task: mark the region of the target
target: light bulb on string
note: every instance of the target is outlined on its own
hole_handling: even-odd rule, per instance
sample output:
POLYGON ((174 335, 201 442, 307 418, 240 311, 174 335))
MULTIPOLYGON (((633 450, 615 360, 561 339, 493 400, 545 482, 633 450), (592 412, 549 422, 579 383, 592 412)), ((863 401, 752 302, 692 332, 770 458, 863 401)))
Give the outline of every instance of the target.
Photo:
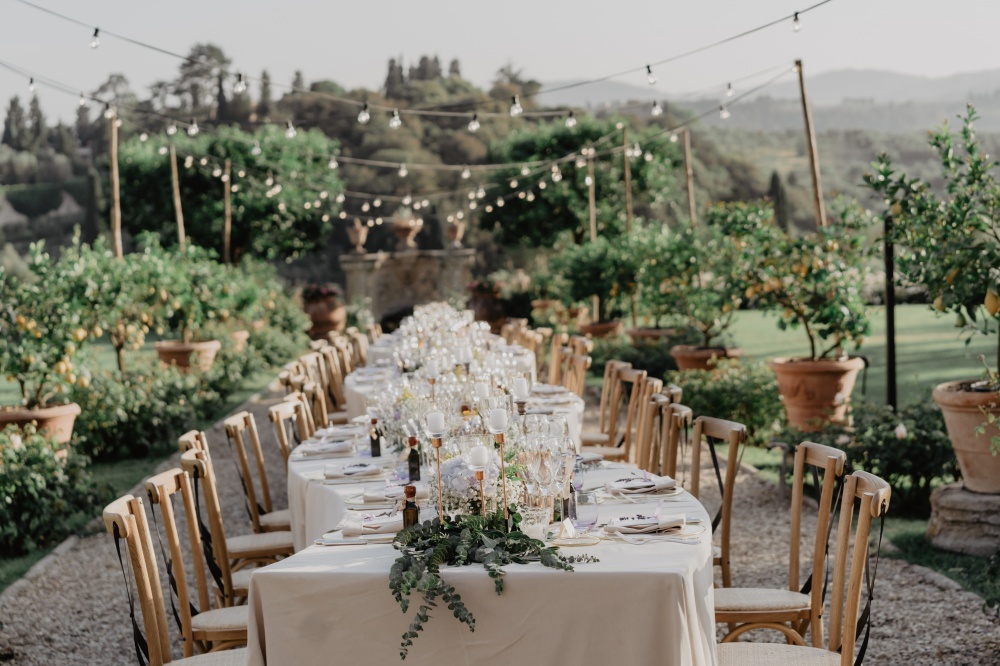
POLYGON ((192 118, 192 123, 187 129, 187 134, 192 137, 196 136, 200 131, 196 120, 192 118))
POLYGON ((456 218, 460 220, 464 218, 464 212, 462 211, 458 211, 456 214, 456 218))
POLYGON ((140 142, 146 142, 149 138, 147 133, 144 132, 140 133, 139 138, 140 142))
POLYGON ((363 212, 367 212, 371 209, 370 203, 366 202, 362 204, 361 209, 363 212))
POLYGON ((327 199, 329 195, 328 191, 324 190, 319 193, 320 200, 321 199, 327 199))
POLYGON ((512 179, 509 183, 510 187, 513 189, 518 187, 518 182, 516 179, 512 179))
POLYGON ((274 182, 274 180, 272 175, 270 171, 269 171, 267 176, 265 180, 265 184, 268 188, 269 187, 273 186, 274 182))
POLYGON ((676 132, 672 132, 669 139, 671 143, 675 143, 678 141, 678 137, 676 132))
POLYGON ((285 134, 286 138, 291 139, 295 139, 297 132, 291 120, 287 120, 286 123, 286 127, 285 134))
POLYGON ((582 156, 578 156, 575 162, 576 169, 577 168, 582 168, 586 167, 586 159, 582 156))
POLYGON ((410 194, 407 194, 402 198, 401 203, 405 206, 409 206, 412 202, 412 198, 410 194))
POLYGON ((653 159, 653 155, 650 151, 646 151, 644 154, 644 160, 647 162, 651 162, 653 159))
POLYGON ((418 201, 413 203, 413 209, 416 210, 420 210, 422 206, 421 204, 422 203, 418 201))
POLYGON ((212 173, 212 177, 217 178, 219 178, 222 174, 222 170, 219 166, 215 166, 213 169, 212 173))
POLYGON ((89 45, 91 49, 97 49, 100 45, 99 28, 95 28, 92 38, 89 45))
POLYGON ((730 118, 731 114, 726 106, 720 106, 720 119, 725 120, 730 118))
POLYGON ((473 200, 469 202, 469 209, 474 211, 477 207, 477 202, 473 200))
POLYGON ((577 122, 576 118, 574 116, 574 111, 570 110, 564 124, 567 129, 571 129, 576 126, 577 122))
POLYGON ((377 208, 382 206, 382 202, 380 198, 375 198, 372 203, 373 207, 377 208))
POLYGON ((185 168, 186 168, 190 169, 193 165, 194 160, 192 156, 187 156, 185 159, 184 164, 185 168))
POLYGON ((106 103, 104 108, 103 115, 105 119, 109 119, 114 118, 115 114, 114 108, 108 103, 106 103))
POLYGON ((79 99, 79 106, 82 107, 86 106, 87 103, 84 95, 81 91, 79 99))
POLYGON ((474 191, 469 191, 467 196, 469 200, 474 200, 476 197, 476 192, 474 191))
POLYGON ((258 141, 255 141, 250 153, 254 156, 259 156, 262 152, 261 146, 258 141))
POLYGON ((338 203, 343 203, 346 199, 345 195, 341 193, 336 196, 335 201, 338 203))
POLYGON ((801 29, 801 23, 799 17, 799 13, 795 12, 794 14, 792 28, 794 32, 799 32, 801 29))
POLYGON ((399 177, 406 177, 408 174, 408 170, 405 164, 401 163, 397 172, 399 177))
POLYGON ((430 202, 428 199, 424 199, 422 202, 423 207, 427 208, 428 207, 430 206, 430 202))
POLYGON ((328 168, 332 170, 336 169, 339 167, 339 163, 336 158, 335 156, 331 156, 331 157, 328 163, 328 168))
POLYGON ((793 74, 797 74, 799 71, 799 67, 797 63, 792 66, 791 71, 793 74))
POLYGON ((561 171, 557 166, 552 166, 552 174, 551 178, 553 182, 560 182, 563 178, 561 171))
POLYGON ((247 89, 247 85, 245 81, 243 73, 237 73, 235 82, 233 86, 233 90, 234 94, 239 95, 244 93, 247 89))
POLYGON ((462 170, 461 174, 461 178, 464 179, 468 179, 471 177, 471 173, 470 168, 466 167, 462 170))
POLYGON ((342 219, 346 219, 347 215, 348 214, 344 211, 341 211, 338 215, 339 218, 342 219))
POLYGON ((35 84, 34 79, 32 76, 29 80, 28 90, 32 93, 35 92, 36 87, 35 84))
POLYGON ((158 153, 161 155, 165 155, 168 151, 166 147, 162 146, 158 149, 158 153))
POLYGON ((478 199, 482 199, 486 196, 486 192, 484 187, 480 184, 477 189, 475 193, 475 194, 478 199))
POLYGON ((398 109, 393 109, 391 117, 389 121, 388 125, 390 129, 397 129, 401 127, 402 121, 398 109))
POLYGON ((525 195, 526 196, 524 191, 522 191, 517 193, 517 195, 519 199, 525 199, 525 195))
POLYGON ((486 213, 492 213, 493 211, 493 206, 488 204, 489 205, 486 205, 484 209, 486 213))
POLYGON ((526 201, 530 202, 534 201, 535 197, 534 193, 532 192, 528 192, 525 197, 526 201))
POLYGON ((662 107, 658 101, 653 101, 650 113, 654 117, 662 115, 663 111, 662 107))
POLYGON ((649 85, 653 85, 657 83, 657 78, 653 72, 650 65, 646 66, 647 77, 647 81, 649 85))
POLYGON ((642 150, 639 144, 637 143, 633 144, 632 155, 634 157, 638 157, 642 155, 642 150))
POLYGON ((547 186, 545 181, 544 180, 540 180, 537 185, 540 190, 544 190, 547 186))
POLYGON ((323 214, 321 218, 322 222, 329 222, 330 218, 329 214, 323 214))
POLYGON ((518 95, 514 95, 512 98, 512 102, 509 109, 509 115, 512 117, 517 117, 523 113, 523 108, 520 103, 518 95))
POLYGON ((520 173, 522 176, 526 176, 530 175, 530 169, 525 163, 521 168, 520 173))
POLYGON ((370 119, 369 105, 365 101, 361 110, 358 114, 357 119, 358 123, 363 125, 368 123, 370 119))
POLYGON ((732 85, 732 83, 728 83, 725 95, 730 98, 734 96, 735 95, 735 91, 732 85))
POLYGON ((502 197, 498 197, 496 201, 496 206, 499 207, 503 207, 505 203, 505 201, 502 197))
POLYGON ((115 120, 115 127, 117 128, 121 128, 123 124, 123 122, 121 118, 116 117, 115 120))
POLYGON ((589 187, 593 185, 594 181, 592 177, 588 175, 588 176, 585 177, 585 185, 589 187))
POLYGON ((467 128, 470 133, 475 133, 480 129, 481 125, 478 119, 478 114, 473 114, 472 118, 468 124, 467 128))

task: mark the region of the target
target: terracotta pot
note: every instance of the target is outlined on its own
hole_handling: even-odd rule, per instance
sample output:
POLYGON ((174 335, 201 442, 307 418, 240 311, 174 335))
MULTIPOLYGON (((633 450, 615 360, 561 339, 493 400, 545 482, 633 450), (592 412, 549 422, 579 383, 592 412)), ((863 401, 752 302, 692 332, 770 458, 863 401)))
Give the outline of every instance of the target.
POLYGON ((619 321, 611 321, 609 322, 596 323, 584 325, 580 327, 581 333, 596 338, 601 338, 619 335, 623 329, 623 324, 619 321))
POLYGON ((261 319, 259 320, 255 320, 251 322, 250 326, 253 331, 260 331, 267 327, 268 323, 266 320, 261 319))
POLYGON ((789 423, 802 431, 813 432, 820 430, 827 423, 845 424, 851 394, 859 372, 864 366, 864 360, 858 357, 851 357, 841 360, 820 360, 780 358, 773 359, 770 364, 777 376, 778 385, 789 423))
POLYGON ((71 438, 76 417, 81 413, 81 409, 77 402, 34 409, 28 409, 20 407, 0 407, 0 429, 12 424, 22 427, 33 422, 37 425, 38 430, 49 434, 60 444, 68 444, 71 438))
POLYGON ((346 328, 347 316, 347 308, 335 297, 331 296, 324 299, 308 301, 305 302, 303 308, 312 321, 312 326, 308 332, 309 336, 313 339, 326 338, 329 333, 335 331, 340 332, 346 328))
POLYGON ((229 333, 233 343, 233 350, 238 353, 243 352, 246 348, 250 333, 248 330, 239 330, 229 333))
POLYGON ((177 366, 182 372, 186 372, 193 368, 204 372, 210 369, 217 353, 221 348, 221 342, 217 340, 198 341, 187 343, 177 340, 156 342, 154 346, 163 364, 177 366))
POLYGON ((1000 455, 993 455, 991 451, 991 438, 1000 436, 1000 429, 995 425, 986 425, 987 414, 991 413, 1000 416, 1000 396, 995 392, 983 392, 966 390, 971 382, 947 382, 935 387, 932 397, 942 410, 948 433, 960 467, 965 488, 976 493, 1000 494, 1000 455), (977 434, 976 429, 985 425, 985 433, 977 434))
POLYGON ((687 345, 679 345, 671 347, 670 354, 675 360, 679 370, 707 370, 714 366, 709 362, 715 359, 726 358, 737 359, 742 358, 744 351, 740 348, 716 347, 702 347, 687 345))
POLYGON ((655 328, 630 328, 625 331, 632 340, 634 344, 645 341, 657 342, 665 338, 669 338, 676 333, 676 329, 672 328, 665 329, 655 328))
POLYGON ((418 218, 393 219, 392 230, 398 240, 396 252, 408 252, 418 249, 415 238, 422 228, 423 224, 422 220, 418 218))

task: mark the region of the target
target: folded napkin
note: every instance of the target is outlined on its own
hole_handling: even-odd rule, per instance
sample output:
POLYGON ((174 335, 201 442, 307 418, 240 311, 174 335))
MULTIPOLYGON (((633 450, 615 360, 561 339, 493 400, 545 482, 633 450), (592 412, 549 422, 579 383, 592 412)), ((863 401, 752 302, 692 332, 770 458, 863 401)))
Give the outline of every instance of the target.
POLYGON ((395 513, 388 516, 366 516, 361 523, 349 523, 343 528, 342 533, 344 537, 354 537, 378 534, 389 534, 397 532, 403 529, 403 518, 401 513, 395 513))
POLYGON ((577 455, 577 461, 584 464, 598 462, 603 460, 604 456, 600 453, 586 452, 586 451, 577 455))
MULTIPOLYGON (((363 494, 364 502, 396 501, 404 499, 404 487, 399 485, 382 488, 374 488, 366 489, 363 494)), ((429 493, 426 485, 420 484, 416 484, 416 500, 429 499, 429 493)))
POLYGON ((318 429, 314 434, 314 439, 325 440, 341 440, 357 436, 368 435, 368 429, 360 425, 339 425, 318 429))
POLYGON ((353 441, 308 440, 298 447, 297 451, 304 456, 339 454, 346 454, 353 453, 354 449, 354 445, 353 441))
POLYGON ((326 465, 324 469, 324 477, 327 479, 342 479, 363 477, 380 475, 382 471, 380 467, 367 463, 354 463, 346 465, 339 464, 333 465, 326 465))
POLYGON ((567 393, 563 395, 541 396, 536 396, 529 398, 529 404, 536 406, 561 406, 573 404, 573 396, 567 393))
POLYGON ((646 516, 639 515, 635 516, 626 516, 614 519, 604 526, 605 532, 609 534, 619 533, 624 534, 644 534, 679 531, 685 526, 685 517, 680 515, 646 516))
POLYGON ((531 388, 531 393, 542 395, 547 394, 559 394, 568 392, 566 387, 548 384, 534 384, 531 388))
POLYGON ((676 488, 675 480, 667 476, 650 475, 646 478, 637 476, 620 479, 606 484, 605 488, 611 495, 628 495, 657 493, 676 488))

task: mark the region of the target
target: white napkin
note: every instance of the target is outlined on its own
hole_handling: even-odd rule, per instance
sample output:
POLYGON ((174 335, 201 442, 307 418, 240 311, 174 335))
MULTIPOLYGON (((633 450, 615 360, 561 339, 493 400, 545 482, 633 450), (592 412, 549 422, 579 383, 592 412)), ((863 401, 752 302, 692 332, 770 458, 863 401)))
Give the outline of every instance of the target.
POLYGON ((354 445, 353 441, 308 440, 298 447, 298 451, 301 455, 305 456, 354 453, 354 445))
POLYGON ((361 523, 349 523, 343 528, 342 533, 344 537, 354 537, 372 534, 388 534, 398 532, 403 529, 403 519, 401 513, 394 513, 393 515, 387 516, 366 516, 361 523))
POLYGON ((583 451, 584 452, 577 455, 577 461, 584 464, 598 462, 603 460, 604 458, 603 454, 583 451))
POLYGON ((648 475, 648 479, 640 476, 621 479, 605 484, 605 490, 612 495, 628 495, 657 493, 676 488, 675 480, 667 476, 648 475))
POLYGON ((568 393, 564 394, 561 394, 549 396, 536 396, 530 397, 528 403, 533 406, 560 406, 573 404, 573 396, 568 393))
MULTIPOLYGON (((404 499, 404 486, 397 485, 383 488, 374 488, 366 489, 363 494, 364 502, 396 501, 404 499)), ((416 484, 416 500, 429 499, 429 493, 426 485, 420 484, 416 484)))
POLYGON ((604 527, 605 532, 609 534, 619 533, 624 534, 645 534, 681 530, 685 525, 685 516, 679 515, 645 516, 640 515, 634 516, 626 516, 614 519, 604 527))
POLYGON ((569 392, 565 387, 561 386, 546 384, 534 384, 531 388, 531 393, 542 395, 548 394, 549 395, 569 392))
POLYGON ((356 436, 360 436, 368 434, 368 430, 363 425, 338 425, 316 430, 313 438, 327 441, 332 440, 340 440, 356 436))
POLYGON ((382 471, 378 466, 366 463, 353 463, 355 464, 341 465, 343 464, 327 465, 324 468, 324 477, 327 479, 342 479, 363 477, 380 475, 382 471))

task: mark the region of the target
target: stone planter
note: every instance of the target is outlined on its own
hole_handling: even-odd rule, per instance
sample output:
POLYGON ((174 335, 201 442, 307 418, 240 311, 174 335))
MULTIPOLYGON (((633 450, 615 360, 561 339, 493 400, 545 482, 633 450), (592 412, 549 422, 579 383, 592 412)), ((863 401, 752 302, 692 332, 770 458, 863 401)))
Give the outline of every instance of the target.
POLYGON ((931 496, 932 511, 927 530, 927 538, 930 544, 937 548, 982 557, 992 556, 1000 547, 1000 494, 984 494, 970 491, 960 482, 935 488, 931 496))
POLYGON ((851 394, 859 372, 864 366, 864 360, 858 357, 851 357, 840 360, 814 360, 798 358, 774 358, 769 365, 777 376, 778 385, 789 423, 804 432, 814 432, 820 430, 825 423, 845 424, 851 394))
POLYGON ((581 333, 596 338, 602 338, 620 335, 623 329, 623 325, 621 321, 602 322, 584 325, 580 327, 581 333))
POLYGON ((352 252, 356 254, 364 254, 364 248, 369 232, 369 227, 358 218, 355 218, 352 225, 346 228, 346 232, 349 240, 354 247, 352 252))
POLYGON ((71 438, 76 417, 81 413, 81 409, 77 402, 34 409, 29 409, 18 407, 0 407, 0 429, 12 424, 21 427, 34 422, 39 430, 48 433, 60 444, 68 444, 71 438))
POLYGON ((1000 494, 1000 455, 992 455, 990 438, 1000 436, 1000 429, 995 425, 986 425, 987 414, 991 413, 1000 417, 1000 397, 995 391, 973 391, 968 389, 972 382, 948 382, 936 386, 931 397, 941 407, 948 433, 960 467, 965 489, 979 493, 1000 494), (985 425, 985 433, 977 434, 976 429, 985 425))
POLYGON ((320 300, 306 301, 303 306, 305 313, 311 318, 312 326, 308 332, 309 336, 313 339, 326 338, 329 333, 334 331, 339 332, 346 328, 347 316, 347 308, 335 297, 331 296, 320 300))
POLYGON ((163 364, 177 366, 183 373, 195 369, 203 372, 210 369, 218 352, 221 348, 221 342, 217 340, 198 341, 187 343, 175 340, 156 342, 154 346, 163 364))
POLYGON ((716 347, 702 347, 686 345, 678 345, 671 348, 670 353, 676 362, 679 370, 708 370, 714 366, 714 360, 724 358, 738 359, 742 357, 744 351, 740 348, 716 347))
POLYGON ((455 248, 463 248, 462 239, 463 239, 466 227, 466 223, 462 220, 453 220, 447 224, 447 233, 450 243, 450 247, 455 248))
POLYGON ((397 218, 393 220, 392 229, 398 240, 396 252, 405 252, 414 251, 418 249, 415 238, 421 230, 424 222, 418 218, 397 218))
POLYGON ((241 354, 246 348, 250 334, 249 330, 238 330, 230 333, 230 338, 231 336, 234 351, 241 354))

